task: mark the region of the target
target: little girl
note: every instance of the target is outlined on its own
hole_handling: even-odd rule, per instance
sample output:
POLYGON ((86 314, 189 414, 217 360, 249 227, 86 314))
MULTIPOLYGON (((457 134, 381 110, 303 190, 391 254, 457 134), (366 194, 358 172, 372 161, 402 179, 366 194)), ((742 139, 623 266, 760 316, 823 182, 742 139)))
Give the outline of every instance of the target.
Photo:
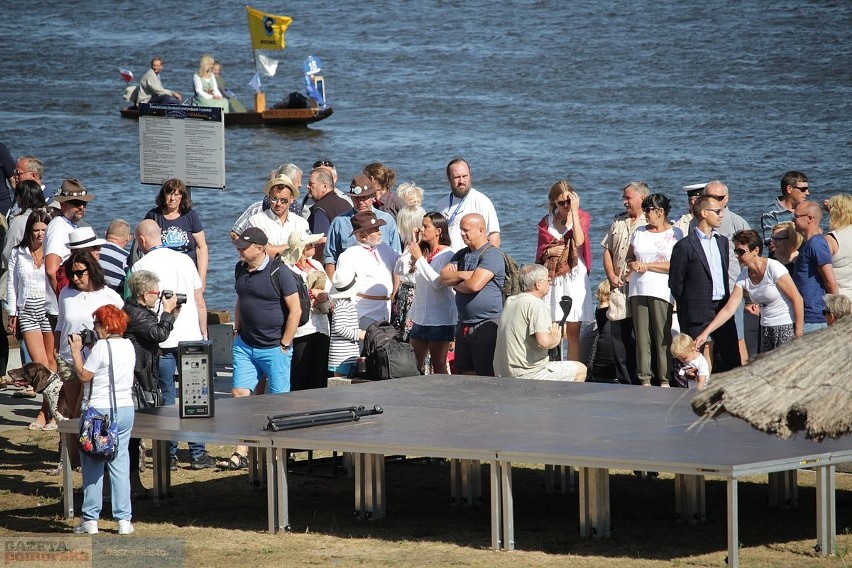
POLYGON ((328 369, 337 377, 345 377, 350 376, 360 352, 359 340, 363 339, 365 331, 359 328, 359 318, 352 300, 360 290, 358 282, 357 274, 345 268, 336 270, 332 280, 333 287, 328 295, 334 301, 331 313, 330 342, 329 348, 328 369))
POLYGON ((692 337, 686 334, 679 334, 673 338, 670 350, 675 360, 675 368, 674 377, 680 387, 702 389, 706 388, 710 373, 709 366, 704 356, 695 350, 695 343, 692 337))

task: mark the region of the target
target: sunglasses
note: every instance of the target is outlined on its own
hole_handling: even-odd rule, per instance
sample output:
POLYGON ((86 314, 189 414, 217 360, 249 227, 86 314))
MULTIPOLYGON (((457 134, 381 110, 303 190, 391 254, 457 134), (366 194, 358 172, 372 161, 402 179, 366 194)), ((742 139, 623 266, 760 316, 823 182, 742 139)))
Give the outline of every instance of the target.
POLYGON ((565 200, 559 200, 555 202, 556 205, 561 207, 565 207, 569 206, 571 202, 569 198, 565 200))
POLYGON ((286 205, 290 203, 289 199, 288 198, 280 197, 269 197, 270 204, 271 203, 281 203, 286 205))
POLYGON ((750 251, 747 249, 736 248, 734 251, 737 257, 742 256, 750 251))
POLYGON ((80 270, 72 270, 71 273, 73 277, 81 278, 84 275, 88 272, 88 269, 84 269, 80 270))
POLYGON ((642 208, 644 212, 648 213, 652 211, 661 211, 664 209, 660 207, 649 206, 649 207, 642 208))
POLYGON ((73 207, 77 208, 81 207, 85 207, 87 206, 87 202, 86 201, 78 200, 69 200, 68 203, 73 207))
POLYGON ((774 236, 774 235, 769 238, 773 241, 779 241, 788 240, 789 238, 789 236, 774 236))
POLYGON ((313 166, 314 169, 322 167, 335 168, 334 164, 331 161, 327 160, 319 160, 314 163, 313 166))
POLYGON ((720 201, 724 200, 726 196, 724 195, 718 196, 720 195, 713 195, 707 194, 706 197, 709 197, 715 199, 716 201, 720 201))
POLYGON ((710 208, 702 210, 705 211, 709 211, 713 212, 717 215, 720 215, 723 210, 724 209, 713 209, 710 208))

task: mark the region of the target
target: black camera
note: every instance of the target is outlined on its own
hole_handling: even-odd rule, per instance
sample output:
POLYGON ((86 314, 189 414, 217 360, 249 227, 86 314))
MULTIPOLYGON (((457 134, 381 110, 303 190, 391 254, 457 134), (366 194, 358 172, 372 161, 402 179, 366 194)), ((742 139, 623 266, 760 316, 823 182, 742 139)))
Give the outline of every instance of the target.
POLYGON ((161 293, 161 298, 167 299, 171 299, 174 294, 176 297, 176 303, 178 307, 186 303, 187 299, 186 294, 176 293, 170 290, 163 290, 161 293))
POLYGON ((84 328, 79 333, 83 345, 90 348, 94 346, 94 345, 98 340, 97 334, 93 330, 84 328))

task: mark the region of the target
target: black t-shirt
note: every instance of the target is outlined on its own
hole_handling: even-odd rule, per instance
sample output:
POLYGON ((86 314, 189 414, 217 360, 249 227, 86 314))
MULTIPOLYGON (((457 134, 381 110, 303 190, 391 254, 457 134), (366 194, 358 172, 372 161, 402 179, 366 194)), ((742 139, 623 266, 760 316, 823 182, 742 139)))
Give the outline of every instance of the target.
MULTIPOLYGON (((274 263, 268 256, 266 263, 261 269, 251 272, 246 269, 242 261, 237 263, 235 288, 239 303, 240 338, 251 347, 264 348, 276 346, 280 344, 287 315, 282 298, 278 297, 273 286, 270 273, 274 263)), ((276 276, 279 280, 283 297, 298 293, 295 273, 280 264, 276 276)))

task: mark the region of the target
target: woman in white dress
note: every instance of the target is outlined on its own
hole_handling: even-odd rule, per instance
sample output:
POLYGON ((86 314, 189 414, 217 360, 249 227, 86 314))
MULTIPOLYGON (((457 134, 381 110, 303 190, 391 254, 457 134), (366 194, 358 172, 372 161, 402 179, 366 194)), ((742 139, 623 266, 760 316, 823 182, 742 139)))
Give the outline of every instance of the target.
POLYGON ((549 215, 544 216, 538 224, 538 241, 536 262, 547 267, 552 283, 549 293, 544 299, 548 306, 553 321, 562 321, 564 313, 559 303, 563 296, 569 296, 573 301, 567 317, 564 332, 568 345, 568 360, 579 361, 580 351, 580 330, 582 322, 589 322, 595 319, 589 277, 591 262, 591 250, 588 234, 591 218, 589 214, 581 209, 579 195, 569 182, 562 180, 553 184, 548 193, 549 215))
POLYGON ((669 264, 674 244, 684 237, 682 230, 669 224, 670 200, 663 194, 651 194, 643 199, 642 206, 647 221, 646 225, 638 227, 633 235, 626 259, 630 270, 628 299, 634 328, 636 348, 637 374, 643 386, 650 386, 654 381, 663 387, 670 387, 673 366, 670 353, 672 337, 673 309, 674 301, 668 283, 669 264), (652 372, 652 351, 656 351, 656 376, 652 372))
POLYGON ((218 89, 216 78, 212 71, 214 60, 212 56, 208 55, 203 55, 200 60, 198 71, 193 76, 193 82, 195 94, 193 98, 193 105, 197 106, 214 107, 222 108, 223 112, 227 112, 229 107, 228 101, 218 89))

